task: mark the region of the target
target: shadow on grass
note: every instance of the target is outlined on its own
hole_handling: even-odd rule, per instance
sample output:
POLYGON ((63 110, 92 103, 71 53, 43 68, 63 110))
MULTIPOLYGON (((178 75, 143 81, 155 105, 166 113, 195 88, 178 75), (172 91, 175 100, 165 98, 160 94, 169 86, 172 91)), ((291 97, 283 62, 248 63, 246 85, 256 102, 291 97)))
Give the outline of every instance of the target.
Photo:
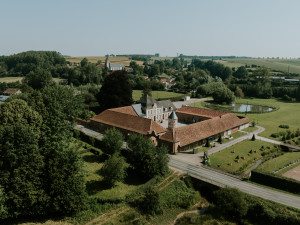
POLYGON ((85 162, 92 163, 102 163, 109 158, 108 157, 108 156, 104 154, 100 155, 86 155, 82 157, 85 162))
POLYGON ((132 169, 133 168, 128 168, 127 171, 127 176, 124 181, 125 184, 132 185, 140 185, 146 183, 149 179, 146 178, 132 169))
POLYGON ((110 188, 112 187, 108 187, 103 181, 95 180, 91 180, 86 183, 86 190, 88 194, 88 195, 92 195, 98 193, 100 191, 105 190, 110 188))

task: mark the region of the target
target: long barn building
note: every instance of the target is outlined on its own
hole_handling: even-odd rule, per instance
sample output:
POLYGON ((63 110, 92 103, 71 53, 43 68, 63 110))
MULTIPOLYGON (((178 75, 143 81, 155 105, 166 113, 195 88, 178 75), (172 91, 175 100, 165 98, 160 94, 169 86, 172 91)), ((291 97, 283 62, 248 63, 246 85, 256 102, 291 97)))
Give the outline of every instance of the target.
POLYGON ((124 107, 108 109, 91 119, 90 125, 102 133, 107 129, 114 127, 119 129, 126 138, 132 133, 137 133, 149 137, 157 145, 164 145, 168 148, 170 152, 174 152, 183 151, 198 146, 205 145, 207 141, 215 140, 222 136, 228 136, 249 126, 249 118, 234 115, 236 114, 219 111, 188 106, 183 106, 177 110, 170 101, 154 101, 150 96, 145 96, 136 104, 124 107))

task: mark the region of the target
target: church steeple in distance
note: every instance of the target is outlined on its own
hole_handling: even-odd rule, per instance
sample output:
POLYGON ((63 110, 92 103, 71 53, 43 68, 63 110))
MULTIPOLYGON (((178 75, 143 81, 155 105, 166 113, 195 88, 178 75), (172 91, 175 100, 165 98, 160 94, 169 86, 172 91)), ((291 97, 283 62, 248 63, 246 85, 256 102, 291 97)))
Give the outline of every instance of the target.
POLYGON ((110 56, 106 55, 105 65, 106 66, 104 67, 109 69, 110 68, 110 64, 109 57, 110 56))

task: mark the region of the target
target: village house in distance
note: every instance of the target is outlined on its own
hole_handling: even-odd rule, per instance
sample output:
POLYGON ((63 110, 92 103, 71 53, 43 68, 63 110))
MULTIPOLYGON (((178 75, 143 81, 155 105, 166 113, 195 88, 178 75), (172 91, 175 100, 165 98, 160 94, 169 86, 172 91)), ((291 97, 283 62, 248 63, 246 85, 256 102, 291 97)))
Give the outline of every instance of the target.
POLYGON ((232 134, 249 126, 250 120, 246 117, 241 117, 234 114, 225 112, 188 106, 183 106, 177 110, 170 100, 158 101, 147 95, 142 97, 137 103, 130 106, 108 109, 91 119, 89 125, 102 133, 107 129, 114 127, 120 130, 126 138, 133 133, 141 134, 150 138, 157 145, 164 145, 168 148, 170 152, 176 152, 185 150, 206 144, 206 142, 218 139, 220 135, 223 137, 232 134))

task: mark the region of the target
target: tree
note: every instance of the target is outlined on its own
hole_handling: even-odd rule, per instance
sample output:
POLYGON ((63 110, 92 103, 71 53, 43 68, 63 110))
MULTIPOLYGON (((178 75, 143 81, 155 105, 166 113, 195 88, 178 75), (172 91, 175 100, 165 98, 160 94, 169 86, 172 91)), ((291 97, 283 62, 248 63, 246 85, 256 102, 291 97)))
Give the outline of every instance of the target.
POLYGON ((222 214, 226 216, 230 216, 239 220, 240 220, 246 215, 248 208, 247 203, 245 199, 244 194, 238 190, 233 188, 223 188, 218 190, 213 193, 215 205, 218 211, 222 214))
POLYGON ((221 87, 223 88, 220 88, 214 92, 213 91, 212 96, 214 100, 214 101, 220 104, 226 103, 227 104, 231 104, 235 99, 235 97, 232 91, 226 87, 221 87))
POLYGON ((244 96, 244 94, 241 88, 237 86, 235 92, 235 96, 241 98, 245 97, 244 96))
POLYGON ((86 203, 87 197, 85 189, 85 174, 83 168, 83 162, 76 147, 72 146, 68 143, 61 142, 56 145, 55 143, 52 148, 47 150, 46 159, 46 171, 44 183, 46 184, 46 190, 50 197, 50 202, 48 212, 58 214, 69 215, 83 209, 86 203))
POLYGON ((144 191, 142 195, 138 200, 138 204, 139 208, 142 212, 147 214, 154 215, 160 213, 161 213, 160 202, 160 196, 158 191, 156 188, 149 186, 144 190, 144 191))
POLYGON ((7 208, 6 205, 6 196, 3 189, 1 185, 0 186, 0 220, 3 219, 7 218, 8 214, 7 208))
POLYGON ((128 164, 126 163, 125 158, 119 155, 119 153, 114 153, 116 154, 111 155, 105 162, 103 166, 100 171, 100 173, 103 177, 103 181, 105 185, 110 188, 111 187, 115 186, 116 182, 120 182, 124 180, 127 174, 126 171, 127 167, 128 169, 128 164))
POLYGON ((238 67, 237 72, 236 70, 233 74, 233 76, 237 78, 244 79, 248 77, 248 72, 246 68, 247 67, 242 66, 240 67, 238 67))
POLYGON ((46 192, 43 180, 44 164, 45 166, 44 159, 38 147, 38 140, 32 130, 26 125, 17 124, 15 125, 8 125, 0 126, 0 183, 3 189, 1 191, 3 196, 5 192, 6 198, 3 206, 0 205, 0 209, 7 208, 8 217, 13 217, 29 215, 38 215, 46 213, 46 207, 49 201, 49 197, 46 192))
MULTIPOLYGON (((300 101, 300 84, 299 85, 297 90, 296 98, 298 101, 300 101)), ((300 80, 299 80, 300 81, 300 80)), ((300 82, 299 83, 300 83, 300 82)))
POLYGON ((131 105, 133 102, 132 95, 132 91, 128 75, 126 71, 115 71, 106 77, 101 88, 99 93, 96 96, 100 106, 100 110, 103 111, 107 109, 131 105))
POLYGON ((46 70, 40 69, 38 67, 38 69, 27 74, 24 79, 24 83, 33 88, 34 89, 41 89, 53 83, 52 78, 52 76, 50 72, 46 70))
POLYGON ((34 131, 34 135, 40 136, 40 130, 42 122, 42 118, 40 114, 36 111, 31 108, 24 100, 19 99, 15 99, 10 102, 5 103, 0 105, 0 125, 12 125, 17 123, 25 125, 29 125, 28 126, 30 130, 34 131))
POLYGON ((256 139, 255 135, 254 133, 251 139, 253 141, 257 140, 256 139))
POLYGON ((112 155, 121 151, 123 144, 124 138, 121 132, 115 128, 112 128, 105 131, 104 134, 102 141, 104 146, 103 151, 107 154, 112 155))
POLYGON ((128 159, 131 164, 134 168, 136 172, 137 172, 146 178, 152 178, 157 175, 164 176, 168 171, 168 162, 169 160, 167 154, 167 149, 164 147, 156 148, 153 143, 150 139, 141 135, 134 134, 129 137, 127 142, 130 150, 131 150, 130 155, 128 159))
POLYGON ((143 93, 143 96, 150 95, 148 96, 152 96, 152 93, 150 81, 149 82, 148 80, 144 82, 144 85, 142 93, 143 93))
POLYGON ((80 63, 81 67, 84 67, 88 65, 88 63, 89 63, 87 58, 83 58, 80 63))

